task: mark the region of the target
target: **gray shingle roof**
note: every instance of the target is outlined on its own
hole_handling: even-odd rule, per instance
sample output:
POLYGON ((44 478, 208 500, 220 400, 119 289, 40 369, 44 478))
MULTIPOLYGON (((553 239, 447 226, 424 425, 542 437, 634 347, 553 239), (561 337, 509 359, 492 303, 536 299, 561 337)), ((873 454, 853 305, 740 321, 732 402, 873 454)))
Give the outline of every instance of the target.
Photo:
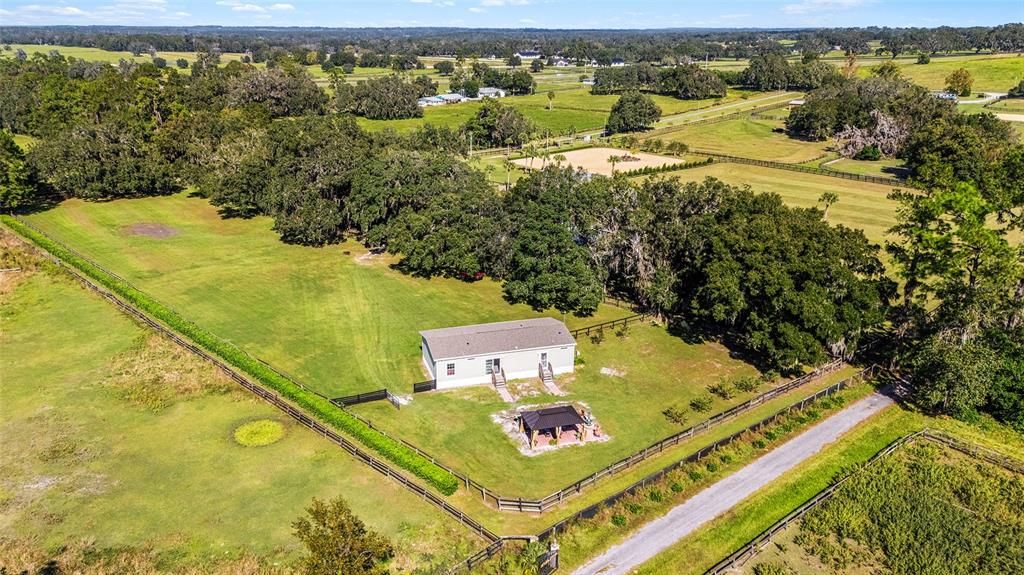
POLYGON ((564 323, 554 318, 537 318, 420 331, 429 348, 431 355, 435 361, 520 350, 571 345, 576 343, 564 323))
POLYGON ((564 405, 530 411, 526 411, 521 414, 525 427, 529 430, 541 431, 564 426, 584 424, 585 422, 572 405, 564 405))

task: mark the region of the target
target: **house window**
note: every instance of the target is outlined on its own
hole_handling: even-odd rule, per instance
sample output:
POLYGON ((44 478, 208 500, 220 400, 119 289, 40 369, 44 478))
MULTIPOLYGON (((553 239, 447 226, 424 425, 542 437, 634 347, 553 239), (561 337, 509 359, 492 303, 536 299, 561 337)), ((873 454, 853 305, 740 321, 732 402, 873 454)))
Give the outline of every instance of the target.
POLYGON ((455 374, 455 363, 449 363, 447 364, 446 365, 446 370, 447 376, 454 376, 455 374))

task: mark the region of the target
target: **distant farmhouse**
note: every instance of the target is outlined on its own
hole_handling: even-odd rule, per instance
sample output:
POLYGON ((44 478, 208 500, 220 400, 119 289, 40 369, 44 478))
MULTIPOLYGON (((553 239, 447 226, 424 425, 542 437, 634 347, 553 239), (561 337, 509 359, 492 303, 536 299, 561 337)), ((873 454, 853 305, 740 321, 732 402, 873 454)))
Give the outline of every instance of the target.
POLYGON ((502 98, 506 96, 506 92, 500 88, 488 87, 484 87, 479 89, 477 98, 469 98, 459 93, 450 93, 440 94, 435 96, 423 97, 417 100, 418 105, 422 107, 436 106, 459 103, 466 101, 476 100, 484 98, 502 98))
POLYGON ((423 363, 439 389, 491 383, 495 380, 534 378, 548 379, 556 375, 573 372, 576 342, 563 322, 553 318, 539 318, 420 331, 423 363))
POLYGON ((532 50, 523 51, 517 52, 514 55, 518 57, 522 60, 528 60, 542 58, 544 57, 542 53, 538 51, 532 50))

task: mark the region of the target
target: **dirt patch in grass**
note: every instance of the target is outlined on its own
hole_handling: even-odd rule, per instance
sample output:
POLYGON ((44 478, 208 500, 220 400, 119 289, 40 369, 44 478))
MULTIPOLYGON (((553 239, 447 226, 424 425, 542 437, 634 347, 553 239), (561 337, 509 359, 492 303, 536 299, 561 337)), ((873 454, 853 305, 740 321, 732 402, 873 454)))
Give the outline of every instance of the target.
MULTIPOLYGON (((632 152, 620 149, 603 147, 595 147, 570 151, 562 153, 566 163, 574 168, 579 168, 591 173, 609 176, 613 174, 613 166, 608 160, 613 156, 623 159, 615 164, 614 171, 624 171, 650 167, 655 167, 682 162, 679 158, 658 155, 641 152, 632 152)), ((542 162, 536 158, 513 159, 513 163, 525 169, 541 168, 542 162)))
POLYGON ((284 424, 279 421, 271 419, 260 419, 247 422, 235 428, 233 435, 234 441, 238 444, 245 447, 260 447, 270 445, 277 442, 283 438, 286 430, 284 424))
POLYGON ((207 393, 225 393, 234 389, 229 379, 214 367, 180 347, 155 334, 150 334, 142 337, 133 348, 113 359, 105 383, 120 392, 123 398, 131 403, 155 412, 163 409, 177 401, 207 393))
POLYGON ((147 222, 140 222, 123 227, 123 232, 128 235, 143 236, 158 239, 166 239, 178 235, 179 231, 175 228, 163 224, 147 222))

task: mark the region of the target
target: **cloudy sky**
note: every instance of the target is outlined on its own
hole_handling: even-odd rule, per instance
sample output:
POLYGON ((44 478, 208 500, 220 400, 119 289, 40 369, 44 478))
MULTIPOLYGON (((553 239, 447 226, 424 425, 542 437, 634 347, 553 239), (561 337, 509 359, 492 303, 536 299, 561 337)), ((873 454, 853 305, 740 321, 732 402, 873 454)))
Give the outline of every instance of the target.
POLYGON ((988 25, 1024 21, 1024 0, 770 0, 709 2, 705 0, 334 0, 211 0, 205 1, 177 0, 0 0, 0 25, 62 24, 85 25, 91 24, 281 26, 424 26, 590 28, 742 27, 783 27, 887 25, 891 26, 988 25))

